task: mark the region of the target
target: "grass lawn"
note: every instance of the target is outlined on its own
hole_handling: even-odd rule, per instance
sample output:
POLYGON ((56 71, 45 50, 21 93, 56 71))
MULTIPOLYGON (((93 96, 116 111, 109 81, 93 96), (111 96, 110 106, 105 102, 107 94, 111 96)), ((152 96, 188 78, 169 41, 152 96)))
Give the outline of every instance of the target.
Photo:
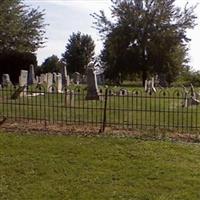
POLYGON ((105 200, 109 199, 140 200, 149 200, 153 199, 166 200, 172 200, 176 199, 185 200, 200 200, 200 146, 196 144, 185 144, 155 141, 146 141, 130 138, 95 137, 55 136, 5 134, 1 132, 0 135, 0 199, 3 200, 47 200, 52 199, 61 200, 65 199, 90 200, 100 199, 105 200))
MULTIPOLYGON (((112 126, 122 128, 140 129, 140 130, 148 128, 171 129, 178 131, 195 131, 200 129, 200 105, 196 106, 191 106, 186 108, 182 106, 185 96, 182 88, 173 88, 162 90, 160 90, 155 94, 150 95, 144 92, 144 88, 127 88, 129 91, 128 95, 121 96, 118 94, 120 87, 111 89, 107 99, 106 116, 107 126, 112 126), (111 95, 110 93, 116 94, 118 95, 111 95)), ((74 93, 73 97, 70 101, 69 95, 52 93, 46 93, 44 87, 40 90, 33 88, 29 88, 29 94, 41 92, 46 94, 45 95, 32 97, 28 96, 24 96, 15 100, 10 99, 16 88, 3 88, 0 92, 0 114, 6 117, 16 119, 27 119, 36 121, 43 120, 53 123, 61 122, 64 124, 93 124, 97 126, 103 122, 105 101, 89 101, 85 100, 87 91, 82 88, 77 88, 73 91, 74 93)), ((105 91, 101 94, 105 95, 105 91)))

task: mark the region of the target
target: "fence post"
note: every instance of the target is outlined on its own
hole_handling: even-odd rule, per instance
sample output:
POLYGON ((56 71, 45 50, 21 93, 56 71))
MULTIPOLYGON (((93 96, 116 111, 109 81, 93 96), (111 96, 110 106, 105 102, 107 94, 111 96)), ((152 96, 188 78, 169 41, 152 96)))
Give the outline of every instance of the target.
POLYGON ((100 129, 99 133, 103 133, 105 131, 106 125, 106 118, 107 104, 108 93, 108 89, 106 86, 105 95, 104 109, 103 118, 102 127, 100 129))

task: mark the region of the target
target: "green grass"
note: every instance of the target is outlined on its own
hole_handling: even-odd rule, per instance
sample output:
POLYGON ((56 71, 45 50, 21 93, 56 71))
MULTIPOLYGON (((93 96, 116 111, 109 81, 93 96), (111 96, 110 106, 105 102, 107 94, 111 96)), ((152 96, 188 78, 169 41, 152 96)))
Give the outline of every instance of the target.
POLYGON ((1 133, 0 136, 0 199, 3 200, 39 200, 52 199, 61 200, 65 199, 88 200, 100 199, 127 200, 179 200, 200 200, 200 173, 199 169, 200 163, 200 145, 174 143, 154 141, 144 141, 131 138, 95 137, 78 137, 30 135, 12 135, 1 133))
MULTIPOLYGON (((192 106, 185 109, 182 105, 184 99, 184 95, 182 89, 173 88, 164 90, 159 90, 156 94, 150 95, 146 94, 143 88, 127 88, 129 91, 129 96, 122 96, 116 95, 108 96, 106 116, 107 114, 107 124, 110 125, 126 128, 133 128, 137 129, 156 128, 173 129, 178 130, 191 131, 200 128, 200 106, 192 106)), ((61 121, 66 124, 70 123, 79 124, 93 123, 97 125, 103 121, 104 101, 85 101, 86 91, 82 87, 79 92, 77 87, 72 89, 75 89, 74 103, 70 105, 70 101, 65 94, 55 94, 47 93, 43 96, 29 97, 24 96, 15 100, 11 100, 10 97, 14 90, 12 87, 11 91, 6 88, 0 91, 0 110, 1 114, 8 117, 19 118, 33 119, 37 120, 42 119, 51 122, 57 122, 61 121)), ((30 92, 44 92, 44 87, 40 90, 34 88, 30 88, 30 92)), ((116 94, 120 88, 113 87, 112 89, 116 94)))

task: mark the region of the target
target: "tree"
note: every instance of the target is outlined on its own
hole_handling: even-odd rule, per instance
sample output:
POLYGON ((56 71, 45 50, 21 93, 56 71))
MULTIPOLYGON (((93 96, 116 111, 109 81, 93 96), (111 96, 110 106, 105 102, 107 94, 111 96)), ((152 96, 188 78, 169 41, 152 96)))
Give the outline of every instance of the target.
POLYGON ((34 8, 30 8, 30 7, 25 5, 22 0, 1 0, 0 3, 0 53, 4 53, 6 51, 30 52, 35 52, 38 48, 42 46, 44 42, 44 35, 45 31, 44 29, 46 25, 44 23, 44 12, 34 8))
POLYGON ((85 71, 88 64, 92 59, 94 55, 94 50, 95 46, 94 42, 91 37, 91 36, 83 34, 82 35, 79 31, 78 33, 73 33, 70 37, 66 46, 66 50, 64 54, 62 55, 63 59, 67 66, 67 70, 71 73, 78 72, 83 74, 85 71))
POLYGON ((194 13, 195 6, 189 8, 186 4, 183 10, 175 6, 175 0, 112 0, 112 6, 111 11, 113 20, 109 21, 102 10, 99 14, 95 13, 92 15, 96 21, 94 23, 96 28, 104 41, 104 48, 101 56, 106 64, 106 74, 109 78, 114 79, 118 78, 120 73, 125 78, 128 74, 135 73, 139 73, 142 75, 143 85, 149 74, 160 73, 165 73, 169 82, 172 82, 181 69, 188 62, 187 53, 188 49, 187 44, 190 40, 186 34, 187 30, 194 28, 196 17, 194 13))
POLYGON ((45 59, 45 60, 42 64, 40 68, 40 72, 42 73, 46 73, 51 72, 51 73, 56 72, 60 72, 61 70, 62 64, 58 57, 55 55, 53 55, 49 57, 45 59))
POLYGON ((35 55, 36 54, 25 52, 7 51, 2 54, 0 54, 0 83, 1 81, 2 74, 9 74, 12 83, 17 84, 19 80, 20 71, 21 69, 25 70, 29 70, 29 66, 32 64, 35 66, 37 66, 37 59, 35 55))

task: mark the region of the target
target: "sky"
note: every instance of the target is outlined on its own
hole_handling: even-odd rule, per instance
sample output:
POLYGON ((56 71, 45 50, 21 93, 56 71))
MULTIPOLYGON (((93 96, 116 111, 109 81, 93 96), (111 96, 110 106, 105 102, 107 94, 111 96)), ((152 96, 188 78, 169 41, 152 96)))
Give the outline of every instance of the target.
MULTIPOLYGON (((56 55, 60 58, 65 51, 65 47, 68 42, 69 37, 73 32, 76 33, 79 31, 84 34, 89 34, 95 42, 96 47, 95 48, 96 55, 98 55, 102 48, 102 42, 99 36, 97 31, 92 27, 94 20, 90 14, 104 10, 106 16, 110 17, 110 12, 109 8, 111 4, 109 0, 24 0, 25 4, 29 5, 32 7, 39 7, 39 10, 45 10, 45 23, 49 24, 46 28, 46 37, 48 38, 44 48, 40 48, 37 52, 37 57, 39 66, 47 57, 52 55, 56 55)), ((191 41, 189 44, 189 54, 190 62, 189 64, 193 70, 200 70, 200 31, 200 5, 196 8, 195 12, 198 18, 197 18, 196 22, 198 25, 193 30, 189 30, 187 34, 191 41)), ((177 0, 177 5, 181 7, 185 5, 188 1, 190 5, 200 4, 200 0, 177 0)))

